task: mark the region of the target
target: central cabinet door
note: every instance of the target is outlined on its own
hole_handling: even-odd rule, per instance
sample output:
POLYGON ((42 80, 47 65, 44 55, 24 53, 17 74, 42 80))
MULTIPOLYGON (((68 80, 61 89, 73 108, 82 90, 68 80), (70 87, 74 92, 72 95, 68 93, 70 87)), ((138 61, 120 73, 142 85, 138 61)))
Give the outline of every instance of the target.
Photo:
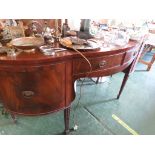
POLYGON ((5 104, 5 106, 8 110, 19 114, 32 115, 43 114, 55 111, 61 109, 65 107, 65 63, 59 63, 57 64, 52 64, 41 66, 35 66, 30 68, 26 68, 19 72, 6 72, 2 73, 0 78, 1 80, 1 88, 3 89, 2 94, 3 99, 5 104))

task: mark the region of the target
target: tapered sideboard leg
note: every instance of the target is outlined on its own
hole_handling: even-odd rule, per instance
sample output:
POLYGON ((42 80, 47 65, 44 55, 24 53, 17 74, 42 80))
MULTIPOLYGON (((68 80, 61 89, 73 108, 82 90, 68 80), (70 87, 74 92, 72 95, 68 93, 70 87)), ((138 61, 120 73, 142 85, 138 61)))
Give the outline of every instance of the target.
POLYGON ((69 130, 69 126, 70 112, 70 107, 69 107, 65 109, 64 112, 64 118, 65 128, 64 132, 65 134, 69 134, 70 128, 69 130))
POLYGON ((2 115, 5 115, 10 114, 12 119, 14 123, 17 123, 17 120, 15 115, 7 110, 8 109, 3 108, 2 113, 2 115))
POLYGON ((11 116, 14 123, 17 123, 17 119, 15 115, 12 113, 10 113, 11 116))
POLYGON ((118 100, 122 92, 127 81, 129 76, 129 73, 125 73, 122 83, 121 87, 119 91, 119 95, 118 93, 117 98, 118 100))

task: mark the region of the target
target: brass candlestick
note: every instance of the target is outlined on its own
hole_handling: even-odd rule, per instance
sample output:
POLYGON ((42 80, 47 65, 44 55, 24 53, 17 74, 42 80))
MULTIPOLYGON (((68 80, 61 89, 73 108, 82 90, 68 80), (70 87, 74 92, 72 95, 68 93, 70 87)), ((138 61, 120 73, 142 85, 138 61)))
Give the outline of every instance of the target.
POLYGON ((55 40, 58 41, 58 19, 55 19, 55 40))
POLYGON ((59 39, 61 36, 60 32, 59 31, 59 25, 58 21, 60 20, 56 19, 55 20, 55 37, 56 41, 59 41, 59 39))

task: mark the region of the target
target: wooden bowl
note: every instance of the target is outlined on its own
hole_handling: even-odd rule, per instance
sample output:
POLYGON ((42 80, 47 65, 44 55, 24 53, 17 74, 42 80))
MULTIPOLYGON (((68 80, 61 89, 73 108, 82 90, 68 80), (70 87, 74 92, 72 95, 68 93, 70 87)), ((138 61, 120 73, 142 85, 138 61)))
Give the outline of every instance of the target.
POLYGON ((18 49, 27 50, 29 50, 34 49, 43 45, 44 45, 44 39, 40 37, 36 38, 38 37, 20 37, 22 38, 17 38, 12 40, 11 42, 12 46, 18 49))

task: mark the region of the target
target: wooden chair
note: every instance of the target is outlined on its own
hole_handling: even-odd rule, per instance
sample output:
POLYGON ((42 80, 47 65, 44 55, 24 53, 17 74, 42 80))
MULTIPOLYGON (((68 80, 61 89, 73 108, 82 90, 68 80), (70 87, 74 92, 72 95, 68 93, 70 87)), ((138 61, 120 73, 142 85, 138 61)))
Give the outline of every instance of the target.
POLYGON ((147 37, 145 34, 145 36, 140 39, 142 40, 140 40, 138 45, 137 46, 134 50, 134 52, 136 52, 135 58, 134 59, 130 66, 123 71, 125 73, 121 87, 117 96, 117 99, 119 99, 121 94, 128 79, 131 73, 133 73, 135 71, 136 65, 137 64, 142 53, 144 49, 145 45, 145 41, 147 37))
POLYGON ((143 59, 145 55, 149 52, 151 52, 154 47, 155 49, 155 38, 151 40, 151 38, 145 41, 145 45, 143 50, 140 56, 139 61, 141 63, 145 65, 147 65, 147 71, 151 71, 150 70, 152 66, 155 61, 155 52, 153 55, 151 61, 146 61, 143 59))

